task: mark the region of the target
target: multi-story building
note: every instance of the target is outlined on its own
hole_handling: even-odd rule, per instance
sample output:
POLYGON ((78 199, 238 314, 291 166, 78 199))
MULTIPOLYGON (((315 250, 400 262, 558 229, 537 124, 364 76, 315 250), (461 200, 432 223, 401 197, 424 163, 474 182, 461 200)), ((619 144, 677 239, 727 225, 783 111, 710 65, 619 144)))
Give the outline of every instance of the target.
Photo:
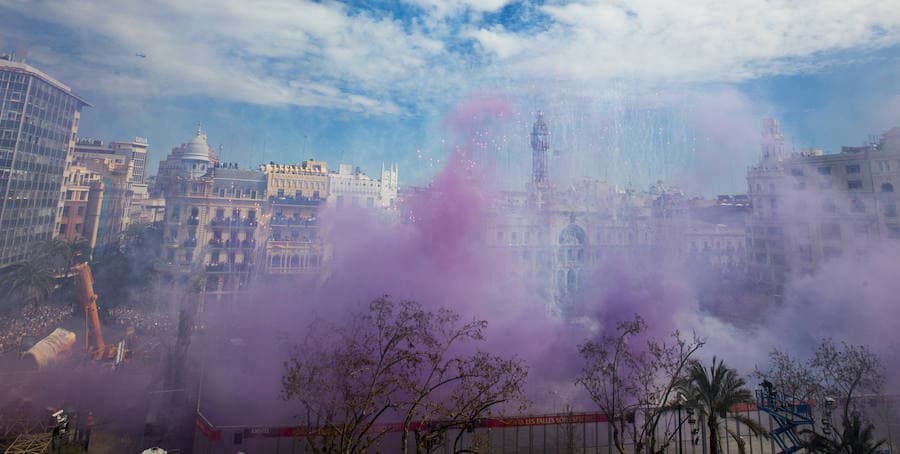
POLYGON ((298 165, 267 164, 260 167, 267 180, 266 196, 268 201, 266 220, 268 237, 265 242, 265 273, 270 275, 307 273, 320 271, 325 257, 325 246, 318 234, 318 211, 330 195, 329 178, 326 163, 310 159, 298 165))
POLYGON ((357 206, 376 207, 386 209, 392 209, 396 207, 398 195, 398 168, 395 163, 386 169, 382 164, 381 174, 379 179, 372 178, 365 174, 358 167, 354 169, 350 164, 339 164, 337 171, 333 171, 328 175, 330 184, 330 192, 332 196, 329 200, 336 206, 352 205, 357 206))
POLYGON ((130 172, 127 178, 130 201, 135 207, 128 206, 127 222, 139 222, 148 215, 146 207, 155 205, 159 200, 155 202, 149 202, 150 196, 147 181, 146 168, 149 151, 148 139, 137 137, 131 141, 116 141, 105 143, 97 139, 79 138, 76 142, 73 155, 74 159, 105 161, 109 164, 126 165, 130 172))
POLYGON ((89 104, 67 86, 27 64, 15 61, 11 56, 0 56, 0 266, 26 258, 33 244, 55 237, 60 228, 58 216, 63 204, 63 181, 67 160, 74 145, 81 109, 89 104))
POLYGON ((657 243, 651 196, 647 194, 637 194, 597 180, 585 179, 562 190, 555 188, 550 177, 549 162, 549 127, 540 114, 533 126, 531 136, 532 160, 532 178, 525 191, 504 191, 495 202, 486 233, 486 242, 489 247, 507 248, 518 264, 514 271, 533 276, 540 284, 539 293, 547 295, 547 311, 554 314, 564 314, 574 298, 585 284, 588 271, 603 258, 627 251, 631 253, 648 250, 657 243))
POLYGON ((155 191, 164 195, 166 209, 163 258, 167 268, 174 273, 204 273, 204 293, 218 297, 241 291, 254 275, 277 276, 281 274, 318 273, 326 259, 326 249, 318 233, 318 211, 328 196, 328 174, 325 162, 309 160, 297 165, 266 164, 255 170, 239 169, 235 163, 219 163, 206 141, 206 135, 199 131, 193 140, 175 149, 161 164, 155 191))
POLYGON ((69 164, 66 170, 64 181, 64 202, 59 214, 60 218, 58 236, 67 241, 72 242, 82 239, 86 241, 93 252, 102 254, 104 247, 119 240, 128 224, 128 213, 132 196, 128 180, 131 173, 131 162, 126 160, 118 163, 114 160, 102 158, 75 158, 69 164))
POLYGON ((843 147, 840 153, 824 154, 819 150, 809 150, 797 153, 786 153, 783 148, 783 140, 775 120, 767 120, 764 126, 762 154, 760 162, 749 170, 747 178, 749 195, 752 199, 753 213, 748 223, 747 232, 751 276, 775 293, 780 293, 784 284, 790 277, 811 274, 829 259, 845 255, 865 255, 871 251, 873 240, 900 239, 900 220, 897 209, 898 199, 895 188, 900 182, 900 128, 891 129, 876 141, 859 147, 843 147))
POLYGON ((71 243, 81 240, 86 241, 91 249, 95 247, 100 224, 100 213, 103 200, 104 187, 100 176, 83 165, 76 162, 68 166, 64 180, 64 185, 66 191, 64 205, 60 214, 58 237, 71 243))

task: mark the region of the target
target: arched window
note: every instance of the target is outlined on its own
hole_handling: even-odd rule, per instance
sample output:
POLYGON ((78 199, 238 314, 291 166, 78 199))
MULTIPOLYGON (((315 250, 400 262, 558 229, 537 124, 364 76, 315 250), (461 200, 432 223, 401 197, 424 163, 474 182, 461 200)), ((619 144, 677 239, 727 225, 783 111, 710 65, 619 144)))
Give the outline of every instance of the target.
POLYGON ((894 188, 893 184, 889 183, 883 183, 881 186, 881 191, 884 192, 894 192, 894 188))

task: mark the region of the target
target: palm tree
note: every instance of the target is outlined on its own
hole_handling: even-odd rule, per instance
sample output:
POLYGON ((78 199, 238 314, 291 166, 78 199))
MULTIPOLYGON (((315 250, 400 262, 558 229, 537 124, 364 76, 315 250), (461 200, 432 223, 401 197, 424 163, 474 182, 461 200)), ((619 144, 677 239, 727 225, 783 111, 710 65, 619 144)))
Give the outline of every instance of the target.
POLYGON ((879 451, 885 440, 875 441, 873 435, 874 427, 870 424, 864 424, 859 414, 854 412, 848 420, 844 420, 842 433, 838 436, 833 438, 807 430, 801 433, 808 436, 800 444, 812 453, 825 454, 874 454, 879 451))
POLYGON ((38 243, 32 248, 28 261, 40 268, 45 268, 57 275, 67 274, 73 262, 74 254, 73 245, 65 241, 58 239, 53 239, 38 243))
POLYGON ((6 302, 4 309, 9 310, 16 309, 31 303, 39 303, 48 298, 56 287, 55 271, 43 265, 39 262, 23 261, 6 266, 0 270, 0 288, 4 293, 4 298, 6 302))
POLYGON ((752 402, 752 394, 745 387, 746 382, 735 370, 725 366, 722 360, 717 361, 714 356, 711 368, 707 369, 698 361, 693 361, 688 368, 685 375, 677 387, 688 398, 688 406, 694 407, 701 416, 705 417, 709 433, 709 454, 720 454, 719 437, 722 429, 737 442, 740 453, 744 454, 744 442, 739 435, 725 424, 729 418, 747 426, 754 435, 765 436, 768 432, 755 421, 745 415, 732 413, 728 413, 730 408, 737 404, 752 402))

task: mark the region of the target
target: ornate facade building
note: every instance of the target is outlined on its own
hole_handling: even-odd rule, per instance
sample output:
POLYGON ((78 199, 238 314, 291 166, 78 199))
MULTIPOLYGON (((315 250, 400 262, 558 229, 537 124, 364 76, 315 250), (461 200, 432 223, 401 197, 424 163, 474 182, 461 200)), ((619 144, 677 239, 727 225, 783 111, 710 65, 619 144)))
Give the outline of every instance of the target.
POLYGON ((322 267, 326 251, 325 244, 319 236, 318 212, 330 194, 328 171, 326 163, 310 159, 298 165, 290 165, 268 164, 261 167, 267 181, 267 196, 268 204, 266 212, 268 228, 265 249, 265 274, 288 274, 317 273, 322 267))
POLYGON ((254 276, 276 280, 279 276, 304 274, 317 275, 322 271, 330 250, 319 234, 318 214, 330 196, 329 174, 326 163, 311 159, 295 165, 269 163, 252 170, 241 169, 235 164, 218 162, 201 130, 194 139, 176 148, 162 163, 152 192, 163 195, 166 207, 163 257, 166 269, 174 273, 203 275, 203 289, 205 294, 216 298, 240 292, 254 276))
POLYGON ((380 179, 375 179, 362 172, 359 168, 354 169, 350 164, 339 164, 337 172, 333 171, 328 175, 332 197, 328 200, 337 206, 343 206, 347 205, 356 206, 374 207, 386 209, 396 209, 399 188, 398 179, 398 168, 395 164, 386 169, 382 163, 380 179))
POLYGON ((898 193, 894 190, 900 182, 900 128, 891 129, 876 140, 862 146, 843 147, 840 153, 824 154, 818 150, 789 153, 784 150, 784 141, 775 120, 768 120, 764 123, 760 161, 749 170, 747 177, 748 190, 754 208, 747 230, 751 278, 778 295, 789 278, 812 274, 830 259, 841 256, 863 256, 871 252, 874 241, 900 239, 900 219, 898 215, 898 193))
POLYGON ((627 251, 631 253, 649 249, 657 243, 656 221, 653 216, 651 199, 644 194, 637 194, 597 180, 585 179, 564 188, 558 188, 552 182, 548 155, 550 131, 542 115, 538 115, 531 132, 532 165, 532 177, 525 191, 506 191, 496 200, 486 236, 488 246, 510 249, 519 266, 516 271, 531 276, 541 282, 538 290, 547 302, 547 312, 556 315, 564 314, 574 298, 585 284, 587 273, 602 257, 627 251))

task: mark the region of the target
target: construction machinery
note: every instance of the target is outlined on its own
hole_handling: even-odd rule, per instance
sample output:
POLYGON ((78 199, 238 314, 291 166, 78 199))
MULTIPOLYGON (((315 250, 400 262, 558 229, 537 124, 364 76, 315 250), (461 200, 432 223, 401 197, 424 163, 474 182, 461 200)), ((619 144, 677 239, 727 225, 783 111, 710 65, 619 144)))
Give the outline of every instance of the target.
POLYGON ((776 425, 770 433, 772 439, 780 449, 779 454, 791 454, 802 449, 798 435, 800 426, 811 426, 814 422, 810 403, 778 392, 770 382, 764 381, 762 385, 763 389, 756 389, 757 408, 771 416, 776 425))
POLYGON ((83 306, 85 318, 85 330, 84 343, 85 349, 93 359, 111 361, 117 366, 125 360, 127 352, 124 339, 116 344, 106 345, 100 323, 97 302, 97 297, 93 289, 93 278, 90 266, 86 263, 81 263, 74 266, 73 270, 75 275, 76 291, 83 306))
POLYGON ((56 363, 69 354, 76 341, 76 336, 73 332, 60 328, 56 328, 52 333, 35 344, 22 354, 22 358, 31 362, 34 369, 43 369, 56 363))

